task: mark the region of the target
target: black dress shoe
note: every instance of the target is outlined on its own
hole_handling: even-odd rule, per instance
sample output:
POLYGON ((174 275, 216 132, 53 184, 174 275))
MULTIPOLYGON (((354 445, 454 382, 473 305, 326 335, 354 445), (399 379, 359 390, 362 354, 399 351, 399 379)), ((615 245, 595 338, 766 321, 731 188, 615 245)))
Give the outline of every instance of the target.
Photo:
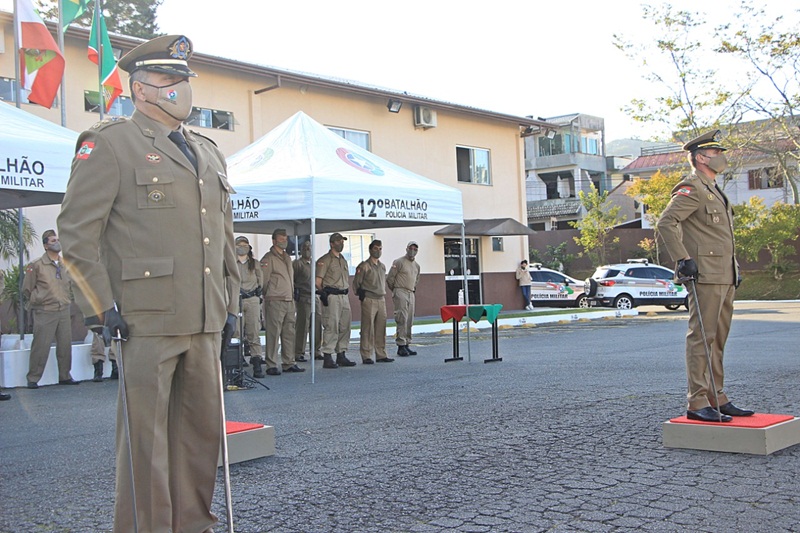
POLYGON ((273 367, 274 368, 268 368, 266 371, 266 375, 277 376, 281 374, 281 373, 278 369, 273 367))
POLYGON ((382 363, 387 363, 394 362, 394 359, 392 358, 386 357, 384 358, 380 358, 376 360, 377 362, 382 363))
POLYGON ((314 357, 315 360, 324 360, 324 356, 319 354, 316 354, 314 357))
POLYGON ((304 356, 304 354, 299 355, 295 356, 295 361, 298 362, 307 362, 307 360, 304 356))
POLYGON ((283 372, 296 373, 301 372, 305 372, 305 370, 306 369, 298 367, 296 364, 288 368, 283 369, 283 372))
POLYGON ((731 422, 733 417, 720 413, 712 407, 708 406, 698 410, 687 410, 686 415, 688 419, 709 422, 731 422))
POLYGON ((11 395, 9 394, 4 393, 0 393, 0 401, 6 401, 11 399, 11 395))
POLYGON ((723 414, 734 417, 744 417, 753 415, 755 412, 751 410, 741 409, 735 406, 730 402, 729 402, 718 407, 717 410, 723 414))
POLYGON ((71 378, 67 380, 59 380, 59 384, 62 385, 78 385, 81 383, 71 378))
POLYGON ((370 359, 366 359, 362 360, 362 364, 370 365, 375 363, 374 362, 370 357, 370 359))
POLYGON ((27 388, 30 389, 35 389, 39 388, 39 386, 37 382, 29 382, 31 381, 27 382, 27 388))
POLYGON ((417 355, 417 351, 411 350, 407 344, 406 347, 406 352, 411 356, 417 355))

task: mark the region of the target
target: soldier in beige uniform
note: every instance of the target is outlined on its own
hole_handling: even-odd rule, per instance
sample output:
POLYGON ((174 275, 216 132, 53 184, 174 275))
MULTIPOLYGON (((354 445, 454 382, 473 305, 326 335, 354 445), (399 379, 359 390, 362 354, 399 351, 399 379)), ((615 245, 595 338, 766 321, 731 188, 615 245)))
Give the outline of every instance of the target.
POLYGON ((420 276, 420 267, 415 258, 419 248, 415 241, 410 241, 407 246, 405 255, 394 261, 387 276, 387 284, 393 293, 394 315, 397 329, 396 338, 398 349, 397 354, 404 357, 418 354, 409 348, 412 336, 412 329, 415 312, 415 292, 420 276))
MULTIPOLYGON (((93 338, 90 352, 94 369, 93 382, 103 382, 103 368, 106 357, 106 345, 101 335, 97 333, 93 333, 93 338)), ((108 354, 108 358, 111 362, 112 366, 112 370, 108 379, 114 380, 118 379, 118 369, 115 354, 112 347, 109 347, 108 354)))
POLYGON ((133 532, 133 512, 137 517, 139 532, 209 532, 218 519, 211 511, 222 432, 220 351, 233 334, 238 306, 239 279, 235 253, 230 193, 224 156, 211 140, 182 127, 192 110, 190 78, 197 75, 187 67, 193 44, 185 36, 167 35, 145 42, 120 59, 119 67, 130 74, 130 87, 135 109, 132 119, 108 119, 81 133, 58 223, 63 238, 65 255, 77 286, 76 299, 91 325, 99 324, 127 340, 118 354, 126 386, 131 448, 129 456, 123 413, 118 400, 115 533, 133 532), (133 508, 131 467, 137 506, 133 508))
POLYGON ((355 366, 356 363, 347 359, 345 353, 349 343, 351 323, 351 311, 348 297, 349 275, 349 269, 346 259, 341 255, 346 238, 339 233, 333 233, 329 238, 330 250, 317 261, 315 283, 317 290, 323 294, 322 298, 323 336, 322 350, 324 359, 323 368, 337 368, 341 366, 355 366), (337 355, 336 362, 332 357, 334 350, 337 355))
MULTIPOLYGON (((260 378, 265 377, 262 367, 262 349, 260 337, 261 325, 261 297, 263 288, 262 275, 262 270, 256 262, 248 239, 243 236, 238 236, 235 243, 240 280, 240 290, 239 295, 244 333, 242 341, 249 352, 250 359, 253 369, 253 377, 260 378)), ((237 322, 237 333, 240 326, 237 322)))
POLYGON ((314 349, 314 359, 323 360, 321 348, 322 338, 322 307, 319 297, 311 291, 311 269, 312 263, 311 242, 306 240, 301 247, 301 256, 293 262, 296 310, 295 361, 305 362, 305 348, 310 332, 312 311, 316 314, 314 321, 315 332, 314 349), (312 298, 314 302, 312 309, 312 298))
POLYGON ((725 148, 714 138, 719 131, 711 131, 684 145, 694 172, 674 187, 670 202, 657 222, 657 228, 672 259, 677 262, 676 276, 695 278, 696 295, 689 289, 689 325, 686 340, 686 362, 688 381, 687 418, 704 421, 732 421, 731 416, 749 416, 755 412, 736 407, 728 399, 723 389, 724 382, 723 359, 725 343, 730 329, 735 289, 739 281, 738 264, 734 255, 733 213, 729 200, 716 183, 715 177, 726 169, 725 148), (709 369, 697 310, 698 304, 711 358, 711 370, 709 369), (710 370, 717 390, 712 390, 710 370))
POLYGON ((373 364, 372 355, 374 350, 377 362, 385 363, 395 361, 386 355, 386 267, 380 260, 382 249, 382 242, 376 239, 370 243, 369 248, 370 258, 358 265, 353 282, 353 287, 361 302, 360 352, 363 364, 373 364))
POLYGON ((29 369, 27 376, 27 387, 36 389, 43 373, 49 356, 51 344, 55 339, 60 384, 79 384, 70 375, 72 360, 70 307, 71 278, 60 256, 61 246, 59 239, 54 230, 46 230, 42 237, 45 253, 38 259, 28 265, 25 272, 22 290, 29 308, 33 313, 33 339, 30 350, 29 369))
POLYGON ((264 314, 266 326, 266 347, 267 375, 280 375, 281 371, 278 367, 278 339, 280 339, 281 363, 283 372, 302 372, 306 370, 297 366, 294 357, 295 326, 294 283, 294 273, 291 259, 285 251, 288 245, 288 237, 285 229, 276 229, 272 235, 273 246, 261 259, 261 266, 264 283, 264 314))

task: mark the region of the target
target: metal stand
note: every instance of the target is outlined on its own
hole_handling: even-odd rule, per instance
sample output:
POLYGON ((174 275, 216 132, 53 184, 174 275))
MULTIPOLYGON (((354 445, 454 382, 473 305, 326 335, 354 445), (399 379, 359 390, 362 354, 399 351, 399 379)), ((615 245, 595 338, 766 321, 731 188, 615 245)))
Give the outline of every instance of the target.
MULTIPOLYGON (((445 362, 460 361, 464 359, 459 354, 459 323, 461 323, 454 318, 452 319, 453 331, 453 357, 444 359, 445 362)), ((469 328, 469 324, 467 321, 468 326, 469 328)))
POLYGON ((483 363, 499 362, 503 360, 499 356, 499 345, 498 338, 499 334, 497 322, 497 318, 492 323, 491 327, 492 333, 492 357, 489 359, 485 359, 483 363))

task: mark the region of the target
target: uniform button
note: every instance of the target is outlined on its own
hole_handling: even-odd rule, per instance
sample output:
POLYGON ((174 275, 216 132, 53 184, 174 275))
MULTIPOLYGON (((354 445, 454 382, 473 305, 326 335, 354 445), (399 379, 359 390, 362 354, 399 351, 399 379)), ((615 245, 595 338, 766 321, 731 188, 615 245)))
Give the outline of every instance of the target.
POLYGON ((711 250, 710 255, 713 255, 713 251, 712 252, 711 250))
POLYGON ((150 271, 145 271, 144 273, 144 277, 150 277, 151 274, 150 271))
POLYGON ((153 177, 152 180, 153 183, 157 183, 159 180, 159 178, 157 177, 153 177))
POLYGON ((211 273, 211 269, 208 267, 206 267, 204 271, 206 275, 210 274, 211 273))
POLYGON ((201 208, 201 214, 204 215, 206 214, 206 210, 205 208, 201 208))
POLYGON ((210 239, 206 237, 203 241, 205 245, 208 245, 210 243, 210 239))
POLYGON ((199 179, 198 182, 201 187, 204 183, 203 179, 199 179))

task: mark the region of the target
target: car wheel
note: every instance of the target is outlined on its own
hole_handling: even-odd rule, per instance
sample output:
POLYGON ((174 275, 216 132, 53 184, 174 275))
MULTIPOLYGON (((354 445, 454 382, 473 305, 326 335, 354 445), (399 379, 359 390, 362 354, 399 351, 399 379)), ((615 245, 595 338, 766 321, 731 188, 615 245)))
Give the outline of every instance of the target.
POLYGON ((626 294, 621 294, 614 299, 613 303, 613 307, 620 309, 630 309, 634 307, 634 301, 632 297, 626 294))
POLYGON ((689 308, 688 295, 684 300, 684 301, 683 305, 688 312, 689 308))
POLYGON ((683 304, 670 304, 664 306, 669 310, 674 311, 679 309, 679 307, 683 304))
POLYGON ((576 301, 576 307, 585 309, 590 307, 590 303, 586 296, 584 295, 580 295, 576 301))
POLYGON ((585 281, 585 286, 588 287, 588 291, 587 296, 590 297, 594 297, 597 293, 598 285, 596 280, 592 278, 587 278, 585 281))

